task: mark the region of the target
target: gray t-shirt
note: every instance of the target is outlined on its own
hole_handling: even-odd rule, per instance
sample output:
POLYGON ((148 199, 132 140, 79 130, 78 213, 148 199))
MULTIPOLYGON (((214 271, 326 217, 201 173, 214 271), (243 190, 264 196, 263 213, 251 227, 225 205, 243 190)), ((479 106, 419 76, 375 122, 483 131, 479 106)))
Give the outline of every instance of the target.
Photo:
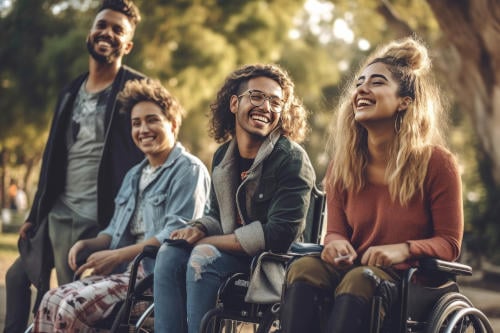
POLYGON ((86 80, 80 88, 73 106, 73 112, 67 132, 67 144, 68 156, 65 192, 61 196, 61 200, 79 215, 93 220, 97 220, 97 180, 99 165, 101 159, 105 135, 105 112, 106 106, 111 90, 111 85, 99 92, 95 93, 89 93, 85 90, 86 80))

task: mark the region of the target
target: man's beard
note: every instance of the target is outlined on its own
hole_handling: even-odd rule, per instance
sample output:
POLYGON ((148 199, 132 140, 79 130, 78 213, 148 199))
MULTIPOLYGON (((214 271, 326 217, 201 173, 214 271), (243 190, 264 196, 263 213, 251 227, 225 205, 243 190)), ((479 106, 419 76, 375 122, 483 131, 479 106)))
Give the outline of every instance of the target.
POLYGON ((88 37, 86 43, 87 49, 90 55, 99 63, 105 64, 109 64, 113 63, 115 59, 117 59, 121 56, 120 51, 122 49, 116 47, 115 43, 112 43, 113 51, 108 55, 103 55, 96 52, 95 49, 96 40, 92 41, 90 37, 88 37))

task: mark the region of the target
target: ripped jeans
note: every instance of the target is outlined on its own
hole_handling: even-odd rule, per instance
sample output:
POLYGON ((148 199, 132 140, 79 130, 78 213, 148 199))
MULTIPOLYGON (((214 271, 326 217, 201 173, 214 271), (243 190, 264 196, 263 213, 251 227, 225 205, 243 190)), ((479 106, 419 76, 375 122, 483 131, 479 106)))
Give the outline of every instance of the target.
POLYGON ((201 320, 205 313, 215 307, 218 289, 224 280, 233 273, 240 272, 248 272, 250 268, 251 257, 243 255, 236 255, 220 251, 212 245, 203 244, 196 246, 192 250, 163 244, 158 253, 156 260, 154 276, 155 328, 155 332, 168 333, 198 333, 201 320))

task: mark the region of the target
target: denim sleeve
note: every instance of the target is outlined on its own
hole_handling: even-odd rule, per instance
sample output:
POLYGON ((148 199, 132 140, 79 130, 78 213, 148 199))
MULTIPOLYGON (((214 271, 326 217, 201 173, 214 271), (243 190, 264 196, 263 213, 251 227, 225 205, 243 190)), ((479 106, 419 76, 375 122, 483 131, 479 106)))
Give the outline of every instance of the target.
POLYGON ((115 208, 113 216, 110 222, 107 227, 103 230, 99 232, 99 235, 104 234, 108 235, 112 237, 116 234, 118 227, 119 229, 120 216, 124 214, 121 210, 125 202, 119 203, 118 201, 122 200, 126 200, 132 192, 131 186, 131 181, 134 173, 137 167, 133 167, 132 169, 128 171, 123 180, 120 188, 115 198, 115 208))
POLYGON ((167 190, 170 194, 167 201, 163 204, 166 204, 164 218, 162 223, 163 227, 155 236, 159 242, 163 242, 175 230, 185 227, 189 221, 201 217, 203 213, 206 202, 209 196, 210 178, 207 170, 203 165, 192 163, 189 165, 183 165, 178 168, 179 172, 175 172, 167 190))

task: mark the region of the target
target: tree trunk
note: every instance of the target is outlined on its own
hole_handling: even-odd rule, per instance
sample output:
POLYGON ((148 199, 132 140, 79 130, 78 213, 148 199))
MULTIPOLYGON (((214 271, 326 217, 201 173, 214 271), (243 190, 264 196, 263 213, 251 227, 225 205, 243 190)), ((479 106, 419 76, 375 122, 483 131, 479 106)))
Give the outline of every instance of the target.
POLYGON ((500 6, 497 0, 427 0, 435 15, 446 38, 450 43, 453 49, 455 63, 454 70, 449 73, 449 82, 462 109, 470 115, 482 149, 491 163, 491 179, 500 187, 500 27, 500 6))
POLYGON ((451 45, 449 51, 450 59, 445 60, 449 65, 448 81, 462 110, 469 114, 480 146, 477 155, 479 162, 479 171, 487 192, 485 213, 472 221, 477 231, 477 243, 481 244, 482 250, 490 250, 490 260, 500 263, 500 252, 498 248, 500 241, 500 63, 500 5, 497 0, 426 0, 432 9, 446 39, 451 45))
POLYGON ((0 209, 9 207, 8 206, 7 189, 8 185, 7 176, 8 178, 7 165, 7 159, 8 153, 9 152, 4 149, 3 148, 0 152, 0 209))

